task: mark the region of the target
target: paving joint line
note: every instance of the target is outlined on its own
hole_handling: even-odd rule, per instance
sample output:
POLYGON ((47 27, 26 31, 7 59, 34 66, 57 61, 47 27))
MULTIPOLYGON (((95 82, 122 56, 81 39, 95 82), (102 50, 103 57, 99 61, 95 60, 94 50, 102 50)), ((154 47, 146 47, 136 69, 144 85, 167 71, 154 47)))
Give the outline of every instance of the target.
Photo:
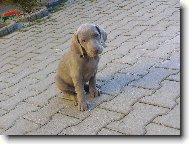
MULTIPOLYGON (((153 122, 156 118, 160 116, 164 116, 168 114, 169 114, 169 112, 173 110, 177 105, 179 105, 176 101, 180 96, 179 96, 175 98, 175 101, 176 104, 170 108, 169 109, 168 111, 162 114, 157 115, 157 116, 152 119, 151 120, 150 122, 146 124, 144 128, 145 130, 144 136, 145 134, 146 136, 147 131, 146 127, 151 123, 156 123, 154 122, 153 122)), ((161 124, 159 123, 158 123, 159 125, 161 124)), ((168 127, 167 125, 166 127, 168 127)))

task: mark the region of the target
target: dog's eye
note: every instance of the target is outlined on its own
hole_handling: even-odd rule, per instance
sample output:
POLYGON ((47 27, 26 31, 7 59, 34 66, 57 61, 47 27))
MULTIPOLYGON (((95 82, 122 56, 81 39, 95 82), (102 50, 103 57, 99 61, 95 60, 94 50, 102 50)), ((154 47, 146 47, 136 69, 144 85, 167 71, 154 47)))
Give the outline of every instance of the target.
POLYGON ((99 36, 96 32, 94 35, 94 37, 98 37, 99 36))

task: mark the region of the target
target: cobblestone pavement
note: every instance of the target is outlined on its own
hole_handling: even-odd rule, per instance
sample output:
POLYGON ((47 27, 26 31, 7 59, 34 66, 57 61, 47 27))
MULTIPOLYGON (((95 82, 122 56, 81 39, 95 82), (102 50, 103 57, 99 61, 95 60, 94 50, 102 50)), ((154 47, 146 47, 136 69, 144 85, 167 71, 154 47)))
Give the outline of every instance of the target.
POLYGON ((69 2, 58 11, 29 27, 0 38, 0 134, 9 135, 97 135, 180 135, 180 28, 180 5, 179 0, 78 0, 69 2), (85 112, 78 112, 70 100, 63 99, 61 93, 56 87, 54 83, 55 72, 59 60, 69 46, 72 33, 77 29, 79 25, 87 22, 91 22, 99 24, 107 31, 108 35, 107 47, 101 56, 97 77, 97 81, 101 86, 102 95, 94 100, 89 100, 90 110, 85 112))

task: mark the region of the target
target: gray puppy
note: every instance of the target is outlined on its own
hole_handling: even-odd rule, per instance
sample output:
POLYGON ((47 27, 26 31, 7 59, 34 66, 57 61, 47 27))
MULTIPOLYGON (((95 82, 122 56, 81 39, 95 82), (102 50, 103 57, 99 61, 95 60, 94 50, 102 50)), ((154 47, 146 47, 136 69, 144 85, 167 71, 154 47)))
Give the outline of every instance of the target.
POLYGON ((104 29, 95 24, 85 23, 87 24, 82 24, 73 35, 70 48, 68 50, 63 56, 61 59, 57 69, 57 73, 56 75, 55 82, 57 86, 63 93, 63 94, 70 95, 75 95, 74 105, 78 105, 78 110, 83 111, 87 110, 88 107, 86 102, 85 95, 85 91, 89 91, 90 96, 93 97, 100 95, 100 94, 96 87, 96 77, 97 67, 99 60, 99 54, 102 53, 103 48, 106 47, 105 42, 107 39, 107 34, 104 29), (89 85, 85 84, 89 81, 89 85))

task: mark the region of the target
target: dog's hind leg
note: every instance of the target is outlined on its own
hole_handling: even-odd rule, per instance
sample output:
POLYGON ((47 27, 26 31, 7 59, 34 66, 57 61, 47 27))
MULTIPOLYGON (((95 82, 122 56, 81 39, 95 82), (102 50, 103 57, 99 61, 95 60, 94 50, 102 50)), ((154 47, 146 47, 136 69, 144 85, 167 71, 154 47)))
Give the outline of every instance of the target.
POLYGON ((64 99, 73 100, 75 106, 79 105, 78 104, 77 99, 77 95, 75 91, 74 87, 70 86, 63 81, 60 77, 56 76, 55 81, 55 83, 57 86, 62 92, 64 96, 63 97, 64 99))

